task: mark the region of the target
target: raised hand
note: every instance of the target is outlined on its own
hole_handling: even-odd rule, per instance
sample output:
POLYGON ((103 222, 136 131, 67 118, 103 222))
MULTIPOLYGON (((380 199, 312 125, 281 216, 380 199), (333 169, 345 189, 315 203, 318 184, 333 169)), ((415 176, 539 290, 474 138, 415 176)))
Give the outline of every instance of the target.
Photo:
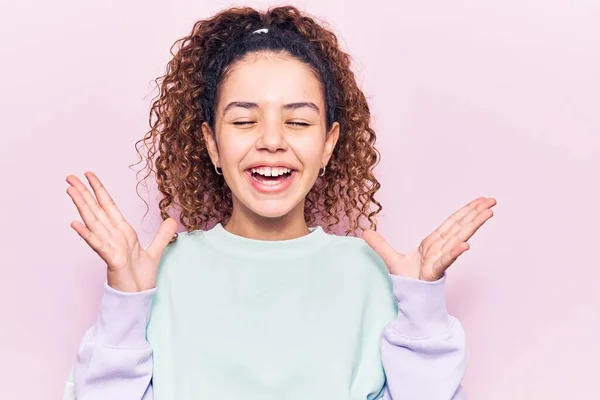
POLYGON ((379 234, 372 230, 366 230, 363 234, 363 238, 379 255, 383 259, 391 274, 415 278, 426 281, 434 281, 440 279, 446 270, 459 256, 470 248, 467 240, 488 220, 494 215, 491 208, 497 204, 494 198, 481 197, 472 201, 454 213, 432 233, 423 240, 417 249, 408 254, 402 254, 395 251, 379 234))
POLYGON ((86 171, 85 175, 94 193, 89 191, 79 178, 73 175, 67 176, 66 180, 71 186, 67 187, 67 192, 76 206, 84 222, 74 221, 70 225, 107 264, 107 275, 108 285, 117 290, 125 292, 138 292, 155 287, 159 263, 163 252, 176 232, 177 222, 171 217, 163 221, 157 233, 146 251, 140 244, 136 232, 126 221, 109 194, 96 175, 86 171))

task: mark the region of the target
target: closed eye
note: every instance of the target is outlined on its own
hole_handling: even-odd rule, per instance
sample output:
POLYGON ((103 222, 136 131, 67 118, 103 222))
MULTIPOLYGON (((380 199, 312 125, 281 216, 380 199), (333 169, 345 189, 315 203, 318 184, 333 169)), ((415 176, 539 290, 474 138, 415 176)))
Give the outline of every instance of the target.
MULTIPOLYGON (((309 127, 311 124, 303 122, 291 121, 292 122, 287 122, 288 125, 291 125, 297 127, 309 127)), ((256 123, 253 121, 236 121, 232 123, 234 124, 232 125, 239 126, 248 126, 256 123)))

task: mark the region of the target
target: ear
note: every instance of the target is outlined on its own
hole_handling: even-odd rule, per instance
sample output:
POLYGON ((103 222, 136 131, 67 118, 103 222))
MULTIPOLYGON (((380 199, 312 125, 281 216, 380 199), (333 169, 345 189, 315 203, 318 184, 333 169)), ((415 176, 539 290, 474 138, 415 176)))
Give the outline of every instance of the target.
POLYGON ((201 127, 205 143, 210 157, 213 164, 218 166, 219 157, 218 148, 216 141, 215 136, 210 128, 206 122, 204 122, 201 127))
POLYGON ((329 161, 339 137, 340 126, 338 122, 334 122, 330 130, 327 134, 325 142, 324 151, 322 159, 322 165, 325 166, 329 161))

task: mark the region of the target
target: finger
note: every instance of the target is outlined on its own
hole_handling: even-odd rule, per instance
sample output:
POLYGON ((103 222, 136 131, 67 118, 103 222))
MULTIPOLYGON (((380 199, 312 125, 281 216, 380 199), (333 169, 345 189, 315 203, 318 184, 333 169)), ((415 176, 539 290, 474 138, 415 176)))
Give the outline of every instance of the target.
POLYGON ((66 179, 67 182, 73 186, 78 190, 90 209, 94 214, 103 224, 106 228, 108 232, 113 231, 114 229, 113 225, 104 211, 99 205, 96 198, 94 196, 88 189, 85 185, 78 177, 73 175, 69 175, 66 179))
POLYGON ((456 231, 452 232, 452 235, 444 244, 441 249, 442 252, 453 247, 460 242, 465 242, 472 237, 479 228, 494 215, 492 210, 488 208, 483 208, 485 209, 475 211, 473 217, 469 216, 464 219, 459 227, 456 231))
POLYGON ((387 242, 383 237, 373 230, 369 229, 363 232, 363 239, 383 260, 388 267, 394 264, 398 256, 398 254, 387 242))
POLYGON ((106 214, 109 220, 115 228, 119 229, 124 235, 128 241, 130 246, 134 243, 130 243, 136 240, 137 236, 132 226, 128 223, 105 187, 97 176, 93 172, 89 171, 84 174, 93 190, 99 205, 106 214))
POLYGON ((444 239, 453 226, 459 222, 469 213, 485 202, 487 199, 484 197, 479 197, 466 205, 454 213, 436 229, 437 233, 444 239))
POLYGON ((171 218, 167 218, 167 219, 163 221, 157 233, 148 247, 146 251, 153 259, 160 259, 163 252, 173 237, 176 232, 177 228, 177 223, 175 219, 171 218))
POLYGON ((446 234, 446 238, 449 239, 455 236, 460 230, 474 219, 482 210, 486 209, 485 203, 481 203, 472 209, 458 221, 455 225, 451 227, 446 234))
POLYGON ((432 271, 434 275, 437 279, 441 278, 444 273, 456 260, 460 255, 467 251, 470 247, 468 243, 463 242, 453 248, 450 252, 446 252, 442 254, 442 256, 438 258, 432 267, 432 271))
POLYGON ((101 240, 91 231, 82 223, 78 221, 72 221, 71 226, 78 234, 98 255, 105 260, 109 259, 110 255, 109 253, 111 249, 110 246, 105 245, 107 242, 101 240))
POLYGON ((442 245, 434 250, 444 251, 452 247, 461 241, 467 241, 459 239, 457 236, 458 233, 483 211, 492 207, 496 204, 495 199, 491 198, 476 204, 473 204, 474 208, 472 208, 455 224, 446 232, 445 237, 445 241, 440 244, 442 245))
POLYGON ((104 224, 98 217, 91 208, 88 201, 87 202, 78 188, 74 186, 67 188, 67 193, 71 198, 84 222, 88 229, 92 231, 99 239, 108 239, 110 236, 110 232, 104 224))
POLYGON ((479 197, 466 205, 454 213, 448 218, 431 234, 424 239, 422 243, 424 254, 428 253, 431 249, 435 250, 433 247, 441 248, 446 241, 457 231, 456 227, 460 228, 461 227, 460 223, 467 215, 487 200, 485 197, 479 197))

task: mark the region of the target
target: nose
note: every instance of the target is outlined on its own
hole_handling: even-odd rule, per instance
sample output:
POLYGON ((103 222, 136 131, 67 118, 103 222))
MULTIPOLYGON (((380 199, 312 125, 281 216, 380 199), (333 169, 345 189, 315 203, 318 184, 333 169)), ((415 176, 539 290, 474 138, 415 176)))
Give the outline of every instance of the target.
POLYGON ((288 146, 281 123, 277 121, 272 121, 268 122, 264 122, 259 129, 259 135, 256 142, 256 146, 258 150, 266 150, 270 152, 274 152, 287 150, 288 146))

